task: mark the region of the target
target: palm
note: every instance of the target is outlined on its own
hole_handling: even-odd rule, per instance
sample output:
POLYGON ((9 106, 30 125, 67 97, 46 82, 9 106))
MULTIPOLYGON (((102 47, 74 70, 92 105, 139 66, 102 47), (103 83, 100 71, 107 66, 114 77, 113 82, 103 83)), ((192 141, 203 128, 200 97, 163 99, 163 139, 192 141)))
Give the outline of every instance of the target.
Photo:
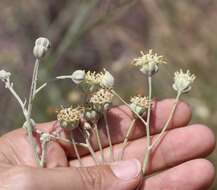
MULTIPOLYGON (((214 137, 209 129, 200 125, 191 125, 185 128, 190 120, 191 114, 189 108, 184 104, 180 104, 177 110, 174 118, 171 123, 170 130, 161 143, 152 154, 148 170, 148 175, 158 171, 164 170, 162 173, 148 177, 144 184, 145 188, 152 190, 153 189, 184 189, 189 190, 198 189, 206 189, 210 184, 214 175, 213 168, 209 162, 203 159, 195 159, 207 155, 213 150, 215 142, 214 137)), ((10 133, 3 137, 0 142, 0 161, 12 165, 36 165, 32 154, 32 150, 27 138, 24 130, 20 129, 10 133)), ((121 107, 113 109, 109 113, 109 125, 111 130, 114 147, 114 153, 116 160, 122 148, 122 142, 128 128, 132 116, 126 107, 121 107)), ((51 142, 48 147, 47 160, 47 167, 51 168, 54 167, 78 166, 78 162, 75 158, 72 146, 58 142, 51 142)), ((125 152, 124 159, 136 158, 141 161, 143 161, 145 145, 145 131, 143 126, 138 122, 132 135, 131 136, 131 140, 125 152)), ((159 133, 164 122, 167 118, 172 104, 172 100, 166 100, 157 103, 152 115, 152 130, 153 138, 159 133)), ((106 161, 109 161, 109 151, 107 146, 108 142, 101 124, 100 131, 106 161)), ((87 150, 79 149, 82 156, 82 161, 85 166, 95 165, 87 150)), ((37 127, 47 130, 52 130, 52 124, 43 124, 37 127)), ((94 135, 91 139, 91 141, 95 149, 97 149, 94 135)), ((100 153, 96 152, 97 156, 99 157, 100 153)))

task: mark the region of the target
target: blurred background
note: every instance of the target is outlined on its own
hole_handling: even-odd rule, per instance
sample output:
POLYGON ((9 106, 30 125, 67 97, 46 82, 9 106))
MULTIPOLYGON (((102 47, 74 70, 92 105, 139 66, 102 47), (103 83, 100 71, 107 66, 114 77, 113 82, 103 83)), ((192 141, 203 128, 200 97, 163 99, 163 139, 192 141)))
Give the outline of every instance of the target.
MULTIPOLYGON (((150 48, 165 56, 168 62, 155 77, 154 84, 154 93, 158 99, 176 96, 171 87, 174 71, 180 68, 189 69, 198 76, 190 94, 182 97, 193 107, 193 122, 201 122, 207 124, 217 133, 217 111, 216 107, 217 103, 216 92, 217 85, 216 74, 217 68, 216 64, 217 56, 217 0, 184 0, 180 1, 168 0, 72 0, 36 0, 22 0, 12 1, 0 0, 0 67, 11 72, 15 88, 23 98, 28 96, 34 62, 32 51, 35 39, 40 36, 48 37, 53 44, 50 53, 41 65, 39 83, 50 81, 57 75, 70 74, 76 69, 94 70, 99 71, 104 67, 116 77, 115 87, 120 94, 127 99, 132 95, 138 93, 144 94, 146 90, 145 79, 131 64, 133 58, 139 55, 139 51, 143 50, 147 52, 150 48)), ((61 105, 70 105, 79 100, 79 92, 73 88, 71 81, 50 82, 49 87, 43 90, 40 96, 36 99, 34 111, 36 121, 41 122, 55 119, 55 109, 61 105)), ((22 126, 23 120, 21 111, 14 100, 1 83, 0 86, 0 135, 15 128, 22 126)), ((209 158, 217 167, 217 150, 209 158)), ((217 189, 217 181, 211 189, 217 189)))

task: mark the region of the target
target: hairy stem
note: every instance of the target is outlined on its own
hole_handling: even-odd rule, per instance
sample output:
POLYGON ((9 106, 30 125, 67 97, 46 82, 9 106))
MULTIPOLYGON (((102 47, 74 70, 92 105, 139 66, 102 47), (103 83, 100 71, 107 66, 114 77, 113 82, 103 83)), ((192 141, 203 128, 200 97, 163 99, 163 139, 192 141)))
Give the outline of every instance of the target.
POLYGON ((142 171, 143 171, 144 176, 148 165, 150 153, 150 148, 149 148, 151 143, 150 138, 150 129, 151 113, 151 108, 152 92, 152 77, 150 76, 148 76, 148 86, 149 92, 148 99, 149 103, 148 108, 147 117, 146 134, 146 148, 145 153, 146 153, 144 158, 142 171))
POLYGON ((36 161, 38 166, 40 166, 40 160, 37 151, 37 145, 33 136, 33 127, 34 127, 31 121, 32 106, 35 95, 36 88, 37 84, 38 73, 39 63, 39 59, 36 59, 36 62, 35 62, 33 74, 31 87, 30 92, 28 106, 26 122, 27 120, 27 132, 31 143, 33 147, 34 157, 36 161))
POLYGON ((104 158, 103 149, 100 137, 98 128, 96 123, 94 122, 93 126, 94 124, 94 130, 96 135, 97 141, 98 146, 100 151, 101 156, 101 160, 103 164, 105 160, 104 158))
POLYGON ((121 153, 119 157, 119 160, 122 160, 124 155, 124 153, 128 143, 129 137, 135 125, 135 123, 136 119, 134 119, 132 120, 126 135, 124 139, 123 146, 121 153))
POLYGON ((110 156, 110 160, 113 161, 114 161, 113 147, 112 144, 110 132, 108 124, 107 113, 107 111, 104 111, 103 116, 104 116, 106 131, 107 135, 109 144, 110 156))
POLYGON ((43 169, 45 167, 46 157, 47 149, 47 145, 49 141, 46 140, 42 142, 42 153, 40 163, 40 165, 43 169))
POLYGON ((176 109, 179 99, 181 95, 181 94, 182 93, 178 92, 176 97, 175 102, 173 106, 167 121, 166 122, 163 127, 160 133, 153 143, 152 144, 150 148, 152 149, 158 145, 162 139, 164 134, 165 134, 166 129, 168 128, 169 124, 172 119, 176 109))

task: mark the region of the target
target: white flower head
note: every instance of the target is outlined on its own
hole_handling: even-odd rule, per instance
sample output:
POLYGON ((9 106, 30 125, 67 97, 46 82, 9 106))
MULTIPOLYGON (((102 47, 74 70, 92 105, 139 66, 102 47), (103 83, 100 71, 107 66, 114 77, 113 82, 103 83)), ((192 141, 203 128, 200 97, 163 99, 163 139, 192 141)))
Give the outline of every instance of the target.
POLYGON ((33 47, 33 52, 34 56, 38 59, 43 58, 48 51, 51 45, 50 46, 50 41, 46 38, 42 37, 38 37, 40 38, 36 39, 34 49, 33 47))
POLYGON ((62 108, 59 112, 58 110, 57 119, 60 123, 61 127, 65 129, 72 130, 78 127, 80 122, 80 120, 83 114, 83 108, 79 107, 74 108, 71 107, 67 108, 62 108))
POLYGON ((4 70, 0 70, 0 80, 5 81, 9 79, 11 75, 11 73, 4 70))
POLYGON ((185 73, 181 70, 176 72, 175 71, 174 77, 174 81, 173 86, 174 90, 175 90, 182 93, 186 93, 190 91, 191 89, 191 85, 195 79, 196 78, 194 74, 191 74, 189 70, 185 71, 187 72, 185 73))
POLYGON ((101 78, 101 82, 100 83, 101 87, 110 88, 112 88, 114 84, 114 78, 110 72, 109 72, 105 69, 104 68, 104 73, 100 74, 102 75, 101 78))
POLYGON ((143 96, 140 95, 136 96, 135 96, 131 98, 130 103, 131 101, 130 106, 132 110, 140 115, 143 115, 145 113, 147 108, 148 108, 149 104, 151 104, 151 101, 148 100, 148 97, 143 96))
POLYGON ((72 81, 77 84, 79 84, 84 81, 85 77, 85 71, 83 70, 77 70, 73 72, 71 78, 72 76, 72 81))
POLYGON ((108 89, 103 89, 103 88, 94 93, 90 99, 90 102, 95 110, 100 113, 101 112, 108 109, 112 103, 113 95, 108 89))
POLYGON ((146 75, 151 76, 157 72, 158 72, 159 68, 159 64, 166 64, 166 61, 164 61, 163 56, 160 56, 155 53, 153 53, 153 50, 148 50, 150 51, 146 54, 143 54, 145 53, 141 51, 141 56, 135 59, 134 58, 133 64, 141 69, 139 70, 146 75))

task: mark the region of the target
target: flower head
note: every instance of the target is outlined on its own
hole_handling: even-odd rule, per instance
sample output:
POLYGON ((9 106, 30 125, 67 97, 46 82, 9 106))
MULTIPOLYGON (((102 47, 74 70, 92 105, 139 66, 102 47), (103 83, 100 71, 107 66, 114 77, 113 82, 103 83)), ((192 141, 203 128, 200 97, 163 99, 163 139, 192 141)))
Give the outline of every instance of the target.
POLYGON ((45 56, 45 55, 50 47, 50 41, 46 38, 42 37, 38 37, 40 38, 36 39, 34 48, 33 49, 33 53, 36 58, 39 59, 45 56))
POLYGON ((72 81, 77 84, 80 84, 85 78, 85 71, 83 70, 77 70, 73 72, 71 78, 72 76, 72 81))
POLYGON ((160 56, 155 53, 154 54, 152 50, 148 50, 150 51, 146 54, 143 54, 145 53, 141 51, 141 56, 135 59, 134 59, 133 63, 134 65, 139 67, 141 72, 149 76, 150 76, 156 73, 159 69, 159 64, 164 64, 166 63, 163 58, 163 56, 160 56))
POLYGON ((85 75, 85 82, 90 85, 99 85, 101 81, 102 76, 101 73, 97 73, 94 71, 95 72, 87 71, 85 75))
POLYGON ((94 93, 90 99, 90 103, 93 105, 94 109, 96 109, 96 111, 101 112, 104 110, 107 110, 110 105, 111 105, 113 97, 113 94, 107 89, 101 89, 99 90, 95 93, 94 93))
POLYGON ((9 79, 11 75, 11 73, 4 70, 0 70, 0 80, 5 81, 9 79))
POLYGON ((190 91, 191 89, 191 85, 195 79, 196 78, 194 74, 191 74, 189 70, 185 71, 187 72, 185 73, 181 70, 176 72, 175 71, 174 77, 174 81, 173 86, 174 90, 175 90, 181 93, 186 93, 190 91))
POLYGON ((131 109, 140 115, 143 115, 151 102, 148 99, 148 97, 137 95, 139 96, 136 96, 132 97, 130 101, 131 103, 130 105, 131 109))
POLYGON ((67 108, 62 108, 59 112, 58 110, 57 119, 60 123, 61 127, 65 128, 66 129, 74 129, 78 127, 79 125, 79 123, 83 113, 83 109, 80 107, 78 107, 74 108, 71 107, 67 108))
POLYGON ((105 68, 103 71, 104 72, 96 73, 95 71, 93 72, 89 72, 91 71, 86 72, 85 78, 85 82, 90 85, 92 86, 96 86, 97 85, 102 87, 103 88, 112 88, 114 84, 114 77, 110 74, 112 73, 108 72, 105 68))

